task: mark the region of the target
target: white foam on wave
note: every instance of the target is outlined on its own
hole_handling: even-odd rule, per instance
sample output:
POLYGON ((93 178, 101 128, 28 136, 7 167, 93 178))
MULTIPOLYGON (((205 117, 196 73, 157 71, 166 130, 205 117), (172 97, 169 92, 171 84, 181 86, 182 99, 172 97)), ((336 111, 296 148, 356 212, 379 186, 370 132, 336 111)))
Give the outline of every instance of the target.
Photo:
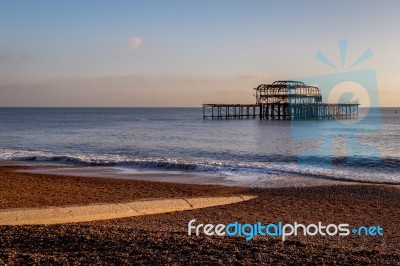
POLYGON ((154 157, 142 158, 137 158, 125 155, 115 154, 83 154, 61 153, 42 151, 32 151, 22 150, 0 149, 0 160, 28 161, 62 163, 83 166, 94 166, 117 167, 120 171, 133 172, 141 170, 159 172, 160 170, 180 173, 184 172, 205 173, 222 177, 227 181, 231 181, 246 184, 253 184, 269 180, 279 180, 284 176, 297 176, 310 177, 324 179, 372 182, 400 182, 400 177, 395 173, 366 172, 361 170, 356 171, 348 168, 308 167, 292 162, 283 163, 269 162, 230 162, 214 160, 188 160, 173 158, 158 158, 154 157))

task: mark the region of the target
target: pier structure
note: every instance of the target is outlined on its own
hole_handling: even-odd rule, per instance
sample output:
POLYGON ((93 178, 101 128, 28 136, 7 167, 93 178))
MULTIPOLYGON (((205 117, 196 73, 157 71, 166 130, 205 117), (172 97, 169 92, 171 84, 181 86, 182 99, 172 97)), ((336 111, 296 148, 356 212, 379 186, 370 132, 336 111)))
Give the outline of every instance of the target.
POLYGON ((238 118, 236 119, 247 118, 256 118, 268 120, 307 120, 330 119, 349 119, 358 117, 358 103, 322 103, 322 96, 318 87, 313 86, 309 86, 299 81, 276 81, 271 84, 262 84, 255 88, 256 92, 256 104, 203 104, 203 118, 221 119, 238 118))
POLYGON ((235 118, 239 119, 244 118, 254 118, 258 117, 260 113, 258 104, 203 104, 203 117, 206 118, 222 119, 235 118))

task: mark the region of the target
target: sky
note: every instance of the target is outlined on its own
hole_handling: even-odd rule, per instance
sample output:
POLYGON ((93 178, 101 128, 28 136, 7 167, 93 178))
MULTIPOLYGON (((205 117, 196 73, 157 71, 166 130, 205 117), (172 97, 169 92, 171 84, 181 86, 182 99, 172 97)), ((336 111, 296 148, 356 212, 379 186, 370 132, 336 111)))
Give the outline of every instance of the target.
POLYGON ((53 107, 185 107, 200 106, 204 103, 255 103, 253 88, 260 84, 297 77, 314 76, 369 69, 375 69, 379 95, 379 106, 400 106, 400 15, 400 1, 316 1, 234 1, 185 1, 181 0, 159 1, 106 1, 98 0, 76 1, 44 0, 38 1, 0 0, 0 106, 53 107), (342 39, 348 40, 346 59, 343 66, 338 42, 342 39), (372 56, 350 69, 351 65, 369 48, 372 56), (338 69, 333 68, 315 58, 318 51, 326 56, 338 69))

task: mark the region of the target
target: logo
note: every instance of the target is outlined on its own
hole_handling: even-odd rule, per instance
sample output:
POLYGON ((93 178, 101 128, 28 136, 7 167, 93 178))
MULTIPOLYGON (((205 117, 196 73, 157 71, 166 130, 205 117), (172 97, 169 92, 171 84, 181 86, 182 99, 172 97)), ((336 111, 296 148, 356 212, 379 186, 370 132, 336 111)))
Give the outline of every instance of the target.
POLYGON ((321 52, 317 52, 315 58, 335 71, 333 73, 320 75, 293 78, 293 80, 298 80, 310 85, 319 87, 323 99, 327 99, 328 104, 337 104, 356 103, 360 104, 358 118, 352 119, 337 119, 328 123, 324 123, 312 124, 308 121, 291 121, 291 133, 294 140, 311 144, 305 146, 309 149, 302 151, 299 155, 298 163, 305 167, 310 168, 315 167, 332 168, 335 155, 334 141, 339 139, 345 143, 345 151, 340 151, 341 156, 345 156, 348 164, 354 164, 363 163, 367 159, 372 163, 379 163, 381 158, 380 151, 370 143, 366 144, 358 140, 360 136, 370 133, 374 133, 381 130, 381 122, 379 104, 379 97, 376 73, 375 69, 354 70, 373 55, 371 49, 367 49, 353 62, 347 62, 347 56, 348 40, 342 38, 339 42, 340 64, 336 64, 321 52))
POLYGON ((199 224, 195 225, 196 219, 192 219, 188 224, 188 236, 199 236, 202 234, 209 236, 244 236, 248 242, 257 236, 264 237, 279 237, 283 241, 287 240, 288 237, 301 235, 308 236, 314 236, 318 235, 323 236, 348 236, 351 234, 359 236, 383 236, 383 229, 380 225, 364 226, 357 227, 350 230, 350 226, 348 223, 334 224, 329 224, 325 225, 321 222, 306 225, 301 223, 294 222, 293 224, 285 224, 282 222, 264 224, 260 221, 254 224, 242 224, 237 221, 226 225, 222 224, 215 225, 211 224, 199 224))

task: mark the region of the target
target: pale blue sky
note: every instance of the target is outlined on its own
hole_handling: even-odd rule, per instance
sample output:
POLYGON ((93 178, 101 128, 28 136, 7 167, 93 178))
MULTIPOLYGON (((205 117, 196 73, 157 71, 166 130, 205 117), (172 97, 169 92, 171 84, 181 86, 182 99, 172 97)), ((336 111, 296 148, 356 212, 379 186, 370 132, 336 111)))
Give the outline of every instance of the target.
POLYGON ((375 55, 355 69, 374 68, 377 72, 382 106, 400 106, 400 82, 398 76, 400 68, 399 1, 62 1, 0 1, 0 106, 198 106, 204 102, 253 102, 251 88, 260 84, 291 77, 329 73, 335 71, 314 59, 316 51, 321 51, 340 66, 338 39, 345 38, 349 40, 347 67, 369 47, 375 55), (230 95, 222 96, 225 91, 230 95))

